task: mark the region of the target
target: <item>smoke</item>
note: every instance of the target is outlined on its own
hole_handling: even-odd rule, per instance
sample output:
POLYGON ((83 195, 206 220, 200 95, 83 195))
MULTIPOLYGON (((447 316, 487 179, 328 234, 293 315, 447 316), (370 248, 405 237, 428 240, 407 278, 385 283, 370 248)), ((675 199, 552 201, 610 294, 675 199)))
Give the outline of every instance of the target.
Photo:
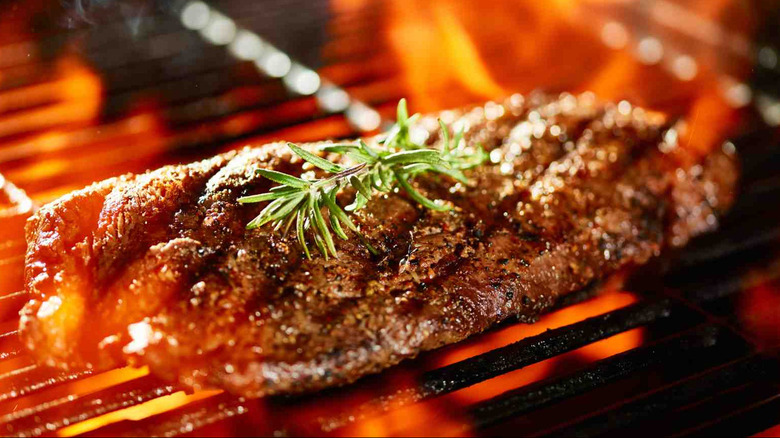
POLYGON ((133 35, 138 33, 145 18, 153 14, 168 2, 152 0, 61 0, 65 13, 66 26, 70 28, 78 28, 93 25, 119 22, 126 24, 133 35))

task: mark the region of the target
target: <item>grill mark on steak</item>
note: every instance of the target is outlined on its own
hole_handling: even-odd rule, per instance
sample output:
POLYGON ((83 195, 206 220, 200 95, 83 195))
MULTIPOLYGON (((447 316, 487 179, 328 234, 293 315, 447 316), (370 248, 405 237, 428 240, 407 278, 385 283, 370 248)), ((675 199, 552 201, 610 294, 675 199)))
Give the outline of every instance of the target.
MULTIPOLYGON (((532 294, 515 294, 520 288, 511 282, 516 282, 516 278, 505 279, 500 277, 487 276, 482 280, 466 287, 462 287, 463 279, 481 278, 483 273, 492 271, 491 268, 499 265, 497 257, 490 257, 492 245, 503 248, 498 254, 502 259, 512 255, 512 248, 522 248, 521 242, 513 241, 509 244, 501 244, 501 240, 511 240, 511 235, 506 223, 499 222, 488 229, 486 238, 478 240, 479 244, 472 256, 461 259, 449 270, 457 275, 441 275, 432 281, 432 290, 437 288, 447 291, 458 290, 454 295, 459 301, 455 307, 459 311, 451 318, 459 325, 475 322, 479 325, 468 325, 464 328, 450 327, 445 324, 437 330, 470 333, 484 330, 491 322, 489 315, 497 315, 500 320, 503 308, 498 304, 491 307, 483 305, 495 301, 496 290, 501 290, 498 297, 512 295, 505 300, 511 309, 506 309, 508 313, 519 311, 524 306, 534 305, 540 308, 550 304, 553 296, 529 298, 532 294), (462 317, 471 313, 473 317, 462 317), (469 309, 465 312, 461 311, 464 307, 469 309)), ((561 237, 567 230, 561 230, 553 235, 549 232, 545 239, 539 239, 532 246, 531 251, 562 244, 561 237)), ((586 148, 582 150, 575 150, 563 157, 561 161, 570 160, 582 157, 582 151, 593 155, 609 151, 596 148, 586 148)), ((556 287, 546 286, 550 290, 570 290, 588 283, 590 279, 586 277, 576 284, 570 285, 561 284, 556 287)), ((509 205, 514 204, 524 193, 519 193, 503 200, 509 205)), ((558 174, 548 168, 540 174, 539 178, 558 174)), ((630 156, 619 170, 618 174, 629 165, 632 158, 630 156)), ((533 186, 539 180, 534 180, 529 186, 533 186)), ((500 208, 501 211, 510 211, 510 209, 500 208)), ((566 187, 572 189, 570 182, 566 187)), ((525 258, 532 259, 526 253, 525 258)), ((535 285, 538 290, 541 285, 535 285)), ((517 275, 516 271, 511 273, 517 275)))
MULTIPOLYGON (((432 215, 427 216, 414 227, 424 235, 416 237, 419 243, 421 237, 438 238, 438 244, 420 245, 432 249, 443 245, 455 251, 447 254, 448 260, 444 260, 440 276, 445 276, 455 270, 465 258, 459 256, 473 251, 498 224, 504 222, 503 218, 498 218, 488 213, 492 207, 500 211, 507 211, 502 205, 509 205, 516 201, 517 194, 501 198, 501 194, 493 192, 485 193, 463 189, 453 194, 445 190, 435 190, 438 186, 432 185, 431 197, 448 199, 463 211, 458 224, 450 224, 450 229, 426 234, 425 230, 439 228, 439 217, 432 215)), ((566 153, 563 142, 548 136, 544 139, 532 138, 530 147, 520 153, 512 162, 515 173, 522 173, 526 181, 532 183, 548 169, 549 165, 566 153)), ((476 117, 464 116, 459 121, 461 125, 467 124, 475 128, 476 135, 466 135, 464 139, 467 144, 482 144, 489 151, 498 147, 503 155, 511 154, 513 149, 519 148, 516 142, 512 142, 508 134, 521 118, 527 116, 529 111, 539 107, 538 104, 522 110, 517 109, 495 123, 493 130, 498 139, 503 139, 502 145, 492 143, 483 135, 485 126, 491 123, 484 118, 484 113, 477 113, 476 117)), ((475 170, 471 176, 476 187, 495 187, 491 180, 505 181, 506 177, 491 166, 475 170)), ((593 116, 596 111, 587 111, 583 114, 572 114, 563 126, 562 134, 568 133, 574 138, 578 137, 584 127, 585 120, 593 116)), ((542 117, 550 125, 561 123, 556 113, 548 117, 542 117)), ((422 262, 422 268, 434 266, 436 259, 422 262)), ((541 104, 542 109, 555 103, 541 104)), ((387 278, 382 278, 385 283, 393 280, 387 278)), ((428 279, 425 284, 438 280, 428 279)), ((411 269, 408 275, 414 275, 411 269)), ((437 132, 436 141, 440 140, 437 132)), ((413 231, 409 236, 416 236, 413 231)))
POLYGON ((177 210, 194 201, 212 175, 228 162, 228 156, 220 156, 212 159, 203 166, 193 169, 169 166, 135 177, 132 182, 115 188, 106 195, 97 225, 97 229, 93 234, 92 251, 96 260, 95 279, 96 286, 101 287, 109 283, 140 250, 155 242, 166 241, 169 234, 164 224, 169 223, 177 210), (170 184, 160 187, 155 184, 161 179, 170 180, 170 184), (154 202, 159 199, 165 199, 162 203, 154 202))
MULTIPOLYGON (((662 119, 636 111, 625 117, 612 106, 593 105, 567 95, 555 100, 539 94, 520 103, 515 100, 442 115, 469 127, 463 141, 483 144, 497 162, 469 172, 474 187, 463 187, 445 179, 420 175, 415 183, 421 192, 451 201, 457 208, 446 213, 423 210, 401 194, 389 194, 355 214, 355 220, 382 255, 373 258, 356 238, 338 242, 339 259, 304 259, 295 241, 263 229, 247 232, 243 227, 264 205, 240 206, 237 197, 267 190, 273 184, 253 174, 256 166, 300 174, 303 165, 281 143, 247 149, 186 166, 176 166, 139 176, 127 176, 87 188, 41 209, 28 228, 27 287, 35 298, 22 310, 21 337, 40 359, 66 368, 89 365, 100 369, 127 363, 148 365, 156 375, 193 387, 218 386, 246 396, 303 391, 349 382, 427 350, 458 341, 513 315, 529 322, 559 296, 579 289, 626 265, 643 263, 665 244, 682 245, 690 236, 714 227, 713 217, 730 205, 736 175, 733 160, 718 151, 701 160, 681 147, 665 155, 656 148, 662 137, 662 119)), ((435 115, 418 121, 435 147, 440 142, 435 115)))

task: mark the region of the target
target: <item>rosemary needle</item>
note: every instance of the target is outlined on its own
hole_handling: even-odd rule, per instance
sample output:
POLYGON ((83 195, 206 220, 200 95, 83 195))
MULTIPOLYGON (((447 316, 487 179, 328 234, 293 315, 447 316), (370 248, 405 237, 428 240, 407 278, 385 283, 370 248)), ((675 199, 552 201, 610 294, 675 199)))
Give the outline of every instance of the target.
POLYGON ((375 148, 360 140, 352 144, 341 144, 324 147, 322 151, 347 156, 357 164, 347 167, 327 160, 292 143, 287 145, 296 156, 327 173, 323 178, 310 180, 268 169, 257 169, 256 173, 279 184, 265 193, 238 198, 241 204, 269 202, 247 226, 248 230, 270 225, 286 234, 294 224, 296 237, 305 255, 311 259, 311 253, 306 242, 308 233, 321 254, 327 259, 330 255, 337 257, 334 237, 347 240, 346 228, 356 235, 371 253, 377 253, 347 214, 364 207, 373 197, 374 192, 389 192, 398 188, 423 207, 444 212, 450 208, 444 203, 427 198, 412 186, 411 181, 416 175, 429 172, 442 174, 461 182, 468 182, 462 171, 480 165, 486 160, 486 154, 480 146, 473 152, 465 152, 458 147, 463 135, 462 130, 451 138, 445 125, 440 121, 443 143, 441 150, 414 143, 410 137, 410 128, 419 115, 408 116, 406 103, 403 98, 398 104, 396 124, 388 130, 380 148, 375 148), (342 208, 336 200, 338 194, 347 187, 355 188, 355 197, 352 203, 342 208), (327 221, 322 211, 327 210, 327 221))

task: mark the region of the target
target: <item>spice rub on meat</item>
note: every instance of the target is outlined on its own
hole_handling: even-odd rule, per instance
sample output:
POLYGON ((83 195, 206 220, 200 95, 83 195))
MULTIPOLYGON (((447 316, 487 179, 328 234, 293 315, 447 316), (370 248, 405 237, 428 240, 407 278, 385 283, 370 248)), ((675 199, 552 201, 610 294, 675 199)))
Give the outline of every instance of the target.
POLYGON ((459 341, 513 315, 529 322, 559 297, 604 277, 624 266, 643 263, 666 246, 684 245, 691 236, 713 229, 732 200, 737 174, 734 158, 719 150, 703 156, 664 141, 664 117, 635 108, 627 113, 610 104, 595 103, 591 96, 515 96, 505 102, 423 117, 415 125, 428 132, 428 144, 439 145, 438 116, 452 128, 465 125, 465 145, 481 144, 490 154, 490 162, 468 172, 472 187, 438 176, 420 175, 414 186, 429 198, 450 201, 454 208, 446 213, 424 209, 401 193, 380 196, 352 217, 379 254, 375 257, 355 238, 337 241, 338 258, 305 257, 293 236, 284 237, 268 227, 247 231, 245 226, 265 204, 239 205, 236 198, 266 191, 275 183, 254 174, 258 166, 300 175, 305 169, 282 143, 248 148, 192 164, 170 166, 139 175, 127 175, 94 184, 41 208, 27 225, 26 287, 32 297, 22 312, 20 332, 24 342, 42 362, 66 368, 85 367, 105 369, 126 364, 147 365, 158 376, 195 388, 218 387, 249 397, 313 390, 347 383, 428 350, 459 341))

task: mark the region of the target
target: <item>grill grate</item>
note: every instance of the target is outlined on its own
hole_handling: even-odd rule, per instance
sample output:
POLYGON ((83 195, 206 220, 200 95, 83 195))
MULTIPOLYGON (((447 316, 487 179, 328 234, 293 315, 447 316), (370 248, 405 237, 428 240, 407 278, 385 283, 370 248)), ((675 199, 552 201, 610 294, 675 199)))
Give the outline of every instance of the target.
MULTIPOLYGON (((778 281, 778 212, 772 208, 780 199, 780 186, 774 171, 780 160, 776 130, 749 125, 745 135, 734 141, 745 157, 742 196, 719 233, 699 239, 691 247, 633 277, 627 292, 595 297, 591 289, 567 297, 534 327, 508 322, 466 342, 436 351, 350 386, 307 396, 246 400, 215 391, 186 394, 142 370, 64 373, 34 365, 16 338, 16 313, 28 297, 20 290, 24 246, 19 219, 30 213, 24 202, 10 219, 0 196, 0 221, 13 231, 0 230, 0 396, 0 430, 10 435, 84 434, 98 436, 152 435, 361 434, 475 434, 581 435, 755 433, 780 423, 779 340, 760 339, 740 321, 741 298, 753 289, 778 281), (640 342, 616 345, 613 341, 629 336, 640 342)), ((53 29, 35 43, 23 39, 0 48, 0 86, 0 171, 27 191, 36 202, 44 202, 99 178, 204 156, 248 142, 280 138, 296 141, 356 135, 356 128, 339 112, 323 111, 320 96, 295 95, 284 81, 261 75, 254 63, 237 59, 224 47, 206 43, 197 31, 184 29, 176 15, 185 4, 176 0, 148 13, 133 27, 122 17, 99 18, 101 24, 68 32, 53 29), (75 113, 13 125, 3 120, 28 120, 31 114, 62 115, 43 111, 58 106, 75 113), (57 94, 60 86, 76 76, 85 95, 57 94), (102 102, 96 113, 77 113, 91 97, 96 92, 102 102), (27 100, 41 89, 39 101, 27 100), (57 64, 64 58, 77 64, 57 64)), ((296 17, 258 8, 250 2, 219 0, 212 5, 285 50, 296 49, 302 28, 318 26, 308 51, 291 54, 350 95, 388 115, 405 90, 398 65, 370 34, 384 3, 331 17, 325 2, 277 1, 273 5, 307 11, 296 17)))

